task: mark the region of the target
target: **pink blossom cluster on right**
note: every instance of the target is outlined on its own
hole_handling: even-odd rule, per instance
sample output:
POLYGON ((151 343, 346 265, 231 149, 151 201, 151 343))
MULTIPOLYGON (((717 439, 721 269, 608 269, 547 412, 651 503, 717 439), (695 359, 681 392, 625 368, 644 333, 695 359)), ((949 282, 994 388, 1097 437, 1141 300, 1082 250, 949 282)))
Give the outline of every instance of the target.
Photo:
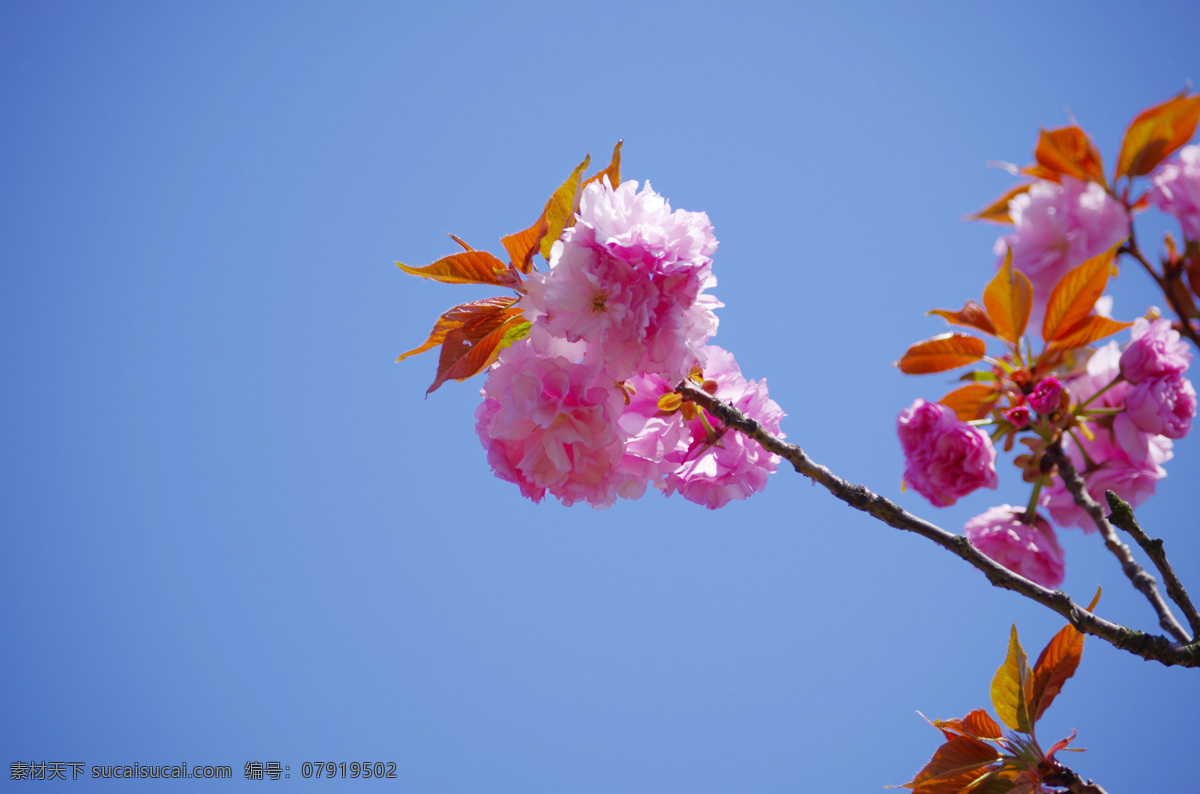
POLYGON ((475 426, 496 476, 517 484, 524 495, 538 502, 549 492, 567 505, 583 500, 595 507, 608 507, 618 498, 639 498, 650 486, 714 509, 763 489, 779 458, 739 433, 729 432, 714 417, 689 404, 695 411, 665 410, 659 402, 682 380, 696 373, 714 396, 743 410, 776 436, 784 413, 768 395, 765 383, 745 380, 732 354, 706 343, 716 330, 718 301, 705 291, 715 284, 710 263, 717 244, 706 214, 675 210, 647 184, 639 193, 633 180, 612 188, 607 179, 586 186, 575 222, 552 247, 549 271, 530 273, 521 307, 531 325, 528 336, 503 350, 487 377, 475 426))
POLYGON ((1149 199, 1158 209, 1175 217, 1186 239, 1200 240, 1200 143, 1182 148, 1177 159, 1169 160, 1159 167, 1153 178, 1153 186, 1149 193, 1149 199))
MULTIPOLYGON (((1138 319, 1131 330, 1132 341, 1122 352, 1114 340, 1091 355, 1085 371, 1068 382, 1074 399, 1090 408, 1106 408, 1116 411, 1108 425, 1101 423, 1095 428, 1092 440, 1080 435, 1067 435, 1062 446, 1084 477, 1088 493, 1103 506, 1105 490, 1111 490, 1135 508, 1155 492, 1157 482, 1167 475, 1162 465, 1173 457, 1172 442, 1188 434, 1197 408, 1196 390, 1184 375, 1193 356, 1168 319, 1138 319)), ((1047 489, 1043 501, 1055 523, 1094 532, 1096 527, 1058 479, 1047 489)))

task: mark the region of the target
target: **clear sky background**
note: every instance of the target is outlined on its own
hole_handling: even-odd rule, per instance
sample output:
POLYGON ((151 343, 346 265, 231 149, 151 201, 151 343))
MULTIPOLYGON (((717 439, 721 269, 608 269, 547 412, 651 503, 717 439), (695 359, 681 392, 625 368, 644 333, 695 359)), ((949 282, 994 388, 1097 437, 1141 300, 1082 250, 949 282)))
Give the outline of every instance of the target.
MULTIPOLYGON (((940 736, 914 713, 954 718, 983 705, 1013 622, 1033 655, 1064 622, 1045 609, 999 589, 946 551, 858 514, 788 470, 775 475, 764 494, 716 512, 654 494, 604 511, 529 502, 491 474, 472 426, 481 381, 449 384, 425 400, 436 359, 393 360, 422 341, 441 310, 496 291, 420 282, 391 263, 426 264, 455 250, 447 230, 484 249, 532 222, 549 194, 589 150, 600 164, 624 137, 626 178, 648 180, 678 208, 707 211, 716 227, 720 343, 789 412, 783 429, 818 461, 952 530, 989 506, 1028 498, 1006 459, 1000 486, 938 511, 901 484, 894 416, 918 397, 941 397, 949 377, 906 378, 890 366, 908 344, 945 328, 923 312, 981 297, 999 227, 961 222, 1013 183, 988 161, 1029 162, 1037 131, 1079 119, 1110 164, 1132 116, 1200 78, 1200 7, 1179 3, 838 4, 822 3, 6 2, 0 5, 0 401, 0 627, 3 631, 0 761, 19 761, 232 765, 236 781, 126 785, 147 790, 333 789, 298 779, 303 761, 396 761, 398 780, 336 786, 409 792, 874 792, 909 779, 931 756, 940 736), (242 782, 245 762, 289 764, 288 782, 242 782)), ((1089 639, 1082 666, 1042 724, 1046 744, 1079 729, 1072 765, 1115 793, 1194 787, 1200 672, 1163 668, 1089 639)), ((1197 439, 1183 440, 1142 520, 1196 591, 1200 586, 1195 490, 1200 467, 1197 439)), ((1068 592, 1085 603, 1102 584, 1101 615, 1156 632, 1154 616, 1094 535, 1063 531, 1068 592)), ((1116 316, 1131 319, 1157 300, 1144 275, 1129 267, 1113 285, 1116 316)), ((90 781, 12 785, 13 790, 117 790, 90 781)), ((1147 241, 1172 226, 1147 218, 1147 241)))

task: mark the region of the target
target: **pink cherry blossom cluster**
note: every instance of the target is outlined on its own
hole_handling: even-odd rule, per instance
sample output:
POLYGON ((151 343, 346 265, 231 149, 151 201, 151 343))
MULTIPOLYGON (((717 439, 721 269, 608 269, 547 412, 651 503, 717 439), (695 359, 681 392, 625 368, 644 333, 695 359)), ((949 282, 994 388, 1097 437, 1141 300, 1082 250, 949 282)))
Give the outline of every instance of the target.
MULTIPOLYGON (((1080 473, 1091 497, 1104 505, 1104 491, 1111 490, 1135 508, 1155 493, 1157 482, 1167 475, 1162 465, 1173 457, 1173 442, 1189 433, 1197 408, 1197 395, 1186 375, 1192 351, 1167 319, 1138 319, 1131 330, 1131 341, 1122 352, 1116 341, 1090 353, 1084 370, 1044 378, 1029 390, 1022 403, 1003 412, 1003 417, 1017 431, 1033 428, 1035 415, 1043 422, 1070 405, 1085 407, 1083 425, 1062 436, 1062 447, 1080 473)), ((1040 181, 1008 202, 1013 231, 995 242, 999 265, 1011 250, 1013 267, 1027 275, 1033 288, 1033 306, 1028 328, 1036 335, 1053 289, 1068 271, 1111 248, 1129 234, 1130 214, 1122 203, 1098 184, 1063 176, 1060 183, 1040 181)), ((996 488, 995 453, 990 437, 975 425, 960 421, 949 407, 919 400, 897 418, 897 431, 905 458, 904 482, 937 506, 948 506, 979 487, 996 488)), ((964 531, 978 549, 1007 567, 1047 587, 1057 587, 1063 580, 1063 553, 1050 522, 1094 533, 1094 525, 1057 476, 1041 493, 1037 501, 1050 517, 1006 506, 992 508, 968 522, 964 531)), ((1200 145, 1190 145, 1158 168, 1151 180, 1149 203, 1174 216, 1188 240, 1200 240, 1200 145)))
POLYGON ((732 354, 707 343, 718 327, 714 310, 722 305, 705 291, 716 284, 710 269, 717 242, 706 214, 675 210, 647 183, 639 193, 637 182, 627 181, 613 189, 606 178, 584 188, 575 222, 552 247, 548 271, 530 274, 521 307, 531 326, 528 336, 504 350, 487 376, 475 427, 498 477, 517 484, 525 496, 539 502, 548 491, 567 505, 583 500, 595 507, 609 507, 618 497, 638 499, 650 485, 713 509, 761 490, 779 460, 750 439, 730 431, 693 404, 665 411, 660 402, 684 378, 695 376, 718 398, 735 405, 778 436, 783 411, 768 397, 766 383, 745 380, 732 354))
MULTIPOLYGON (((1167 319, 1148 321, 1139 317, 1131 331, 1132 341, 1122 353, 1114 340, 1091 355, 1085 371, 1069 381, 1068 386, 1077 402, 1088 404, 1088 408, 1106 408, 1116 412, 1109 423, 1098 423, 1091 438, 1077 434, 1066 436, 1062 447, 1082 474, 1091 497, 1104 504, 1104 490, 1111 490, 1135 508, 1155 492, 1157 482, 1167 475, 1162 465, 1173 457, 1173 441, 1188 434, 1198 405, 1194 388, 1184 374, 1190 364, 1191 353, 1167 319)), ((1090 533, 1096 530, 1089 517, 1078 507, 1060 479, 1055 481, 1042 499, 1054 521, 1061 526, 1077 526, 1090 533)))

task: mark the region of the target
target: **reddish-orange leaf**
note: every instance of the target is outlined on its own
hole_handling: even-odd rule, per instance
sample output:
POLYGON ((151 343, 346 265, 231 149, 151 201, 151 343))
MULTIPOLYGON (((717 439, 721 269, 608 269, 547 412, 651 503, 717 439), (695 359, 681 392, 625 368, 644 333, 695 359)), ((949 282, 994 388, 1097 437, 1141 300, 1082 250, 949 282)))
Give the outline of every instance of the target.
POLYGON ((938 402, 952 409, 960 420, 969 422, 986 416, 1000 395, 993 385, 982 383, 970 383, 945 395, 938 402))
POLYGON ((1148 109, 1137 116, 1126 131, 1119 155, 1115 179, 1125 176, 1135 177, 1150 174, 1157 165, 1190 140, 1195 133, 1200 116, 1200 94, 1187 96, 1186 91, 1161 104, 1148 109))
POLYGON ((1012 730, 1029 733, 1033 724, 1029 718, 1029 709, 1026 697, 1027 684, 1030 674, 1027 658, 1019 642, 1015 625, 1012 626, 1008 654, 1005 661, 998 669, 991 686, 991 694, 994 707, 1001 721, 1012 730))
MULTIPOLYGON (((1053 637, 1038 657, 1029 682, 1029 694, 1030 714, 1034 723, 1038 721, 1060 692, 1063 685, 1075 672, 1081 659, 1085 636, 1069 623, 1053 637)), ((1093 611, 1100 597, 1100 589, 1087 608, 1088 613, 1093 611)))
POLYGON ((1018 195, 1028 192, 1034 183, 1025 183, 1012 188, 985 208, 967 218, 969 220, 982 220, 1006 224, 1014 223, 1009 210, 1009 202, 1018 195))
POLYGON ((1012 265, 1012 252, 1009 248, 1002 267, 986 288, 983 296, 984 306, 998 336, 1011 344, 1016 345, 1024 331, 1031 311, 1033 291, 1029 279, 1012 265))
POLYGON ((931 760, 920 770, 912 780, 902 786, 921 792, 957 792, 981 775, 987 765, 1000 759, 999 752, 991 745, 968 736, 955 736, 938 748, 931 760), (958 788, 949 787, 954 782, 960 783, 958 788))
POLYGON ((1062 175, 1070 176, 1080 180, 1106 184, 1100 155, 1085 132, 1077 126, 1069 126, 1049 131, 1041 130, 1035 152, 1035 158, 1039 166, 1055 176, 1054 181, 1059 181, 1058 177, 1062 175))
POLYGON ((436 322, 427 340, 424 344, 401 355, 396 361, 399 362, 411 356, 419 354, 440 345, 448 332, 461 327, 471 320, 511 307, 518 301, 517 297, 497 297, 461 304, 450 309, 441 315, 436 322))
POLYGON ((967 301, 962 309, 956 312, 945 310, 932 310, 926 313, 942 317, 952 324, 976 328, 990 335, 996 335, 996 330, 983 307, 974 301, 967 301))
POLYGON ((507 265, 488 252, 471 250, 445 257, 428 266, 419 268, 410 267, 398 262, 395 263, 406 273, 446 283, 474 283, 508 287, 519 286, 520 280, 507 265))
POLYGON ((1098 315, 1088 315, 1072 328, 1060 333, 1058 338, 1051 342, 1050 347, 1059 350, 1067 350, 1083 347, 1133 325, 1131 322, 1122 322, 1098 315))
POLYGON ((926 374, 944 371, 975 362, 981 359, 986 353, 986 342, 972 335, 956 333, 945 333, 917 343, 910 347, 896 364, 905 374, 926 374))
POLYGON ((618 141, 614 148, 613 154, 609 166, 591 177, 585 181, 583 186, 585 187, 592 182, 599 181, 602 177, 607 176, 612 187, 615 188, 620 184, 620 173, 621 151, 623 143, 623 139, 618 141))
POLYGON ((976 709, 967 714, 964 718, 949 720, 937 720, 932 723, 936 728, 951 730, 959 734, 985 740, 1001 739, 1003 735, 1001 726, 983 709, 976 709))
POLYGON ((436 379, 427 390, 427 394, 431 393, 448 380, 462 381, 484 370, 492 364, 503 348, 526 334, 530 324, 523 317, 518 306, 497 312, 493 315, 472 320, 462 327, 449 331, 444 338, 436 379))
POLYGON ((1121 242, 1105 252, 1084 262, 1064 275, 1054 288, 1048 301, 1041 335, 1047 343, 1064 337, 1092 312, 1096 301, 1104 292, 1116 252, 1121 242))
POLYGON ((543 257, 548 259, 552 245, 561 235, 564 229, 572 225, 574 212, 577 206, 580 180, 581 175, 590 163, 590 154, 572 173, 568 178, 553 194, 546 204, 542 215, 546 222, 547 227, 540 241, 540 251, 543 257))
POLYGON ((451 233, 447 233, 449 237, 457 243, 466 251, 471 251, 475 250, 467 243, 457 236, 451 233))
POLYGON ((1069 624, 1054 636, 1042 652, 1035 665, 1030 683, 1029 703, 1032 720, 1036 723, 1058 695, 1063 685, 1075 672, 1080 661, 1084 642, 1084 635, 1069 624))
POLYGON ((532 257, 538 251, 541 239, 546 232, 547 224, 543 214, 532 226, 524 230, 502 238, 501 242, 509 255, 512 266, 523 273, 529 273, 532 269, 532 257))

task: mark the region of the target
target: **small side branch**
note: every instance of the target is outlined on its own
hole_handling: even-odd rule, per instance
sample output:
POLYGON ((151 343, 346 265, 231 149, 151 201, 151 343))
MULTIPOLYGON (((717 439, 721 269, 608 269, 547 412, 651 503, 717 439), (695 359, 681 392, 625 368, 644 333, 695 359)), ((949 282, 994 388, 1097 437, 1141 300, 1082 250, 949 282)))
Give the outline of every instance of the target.
POLYGON ((1047 448, 1046 455, 1057 467, 1067 489, 1071 493, 1076 505, 1088 513, 1104 538, 1106 547, 1118 558, 1124 572, 1137 590, 1145 595, 1158 616, 1160 626, 1181 643, 1188 644, 1193 639, 1174 616, 1169 605, 1158 590, 1157 580, 1136 561, 1129 546, 1122 542, 1108 520, 1104 509, 1088 493, 1084 482, 1070 459, 1063 451, 1060 444, 1056 443, 1047 448))
POLYGON ((1130 506, 1110 490, 1104 493, 1111 511, 1108 518, 1112 524, 1130 534, 1147 555, 1154 563, 1160 574, 1169 596, 1182 611, 1190 626, 1193 637, 1200 636, 1200 615, 1173 569, 1165 553, 1163 540, 1150 538, 1140 526, 1136 519, 1130 506))
POLYGON ((1066 788, 1070 794, 1107 794, 1106 790, 1091 780, 1085 780, 1074 771, 1060 764, 1055 764, 1059 767, 1053 772, 1043 777, 1043 782, 1057 788, 1066 788))
POLYGON ((1164 636, 1147 634, 1102 619, 1075 603, 1063 592, 1050 590, 1010 571, 975 548, 965 537, 951 533, 904 510, 896 504, 864 487, 842 479, 823 466, 811 460, 798 445, 785 442, 765 430, 756 420, 685 381, 678 385, 675 391, 703 408, 712 416, 756 441, 767 450, 789 461, 797 472, 820 484, 833 495, 853 508, 869 514, 892 527, 915 533, 932 541, 980 570, 993 585, 1019 593, 1045 606, 1065 618, 1080 631, 1101 638, 1116 647, 1148 660, 1154 660, 1168 666, 1200 667, 1200 644, 1179 644, 1164 636))
POLYGON ((1138 245, 1133 223, 1131 219, 1129 227, 1129 237, 1122 251, 1128 254, 1138 261, 1162 291, 1165 299, 1175 313, 1179 317, 1180 333, 1200 349, 1200 336, 1192 324, 1190 315, 1186 307, 1180 304, 1176 297, 1168 278, 1178 278, 1178 275, 1159 274, 1149 262, 1138 245))

